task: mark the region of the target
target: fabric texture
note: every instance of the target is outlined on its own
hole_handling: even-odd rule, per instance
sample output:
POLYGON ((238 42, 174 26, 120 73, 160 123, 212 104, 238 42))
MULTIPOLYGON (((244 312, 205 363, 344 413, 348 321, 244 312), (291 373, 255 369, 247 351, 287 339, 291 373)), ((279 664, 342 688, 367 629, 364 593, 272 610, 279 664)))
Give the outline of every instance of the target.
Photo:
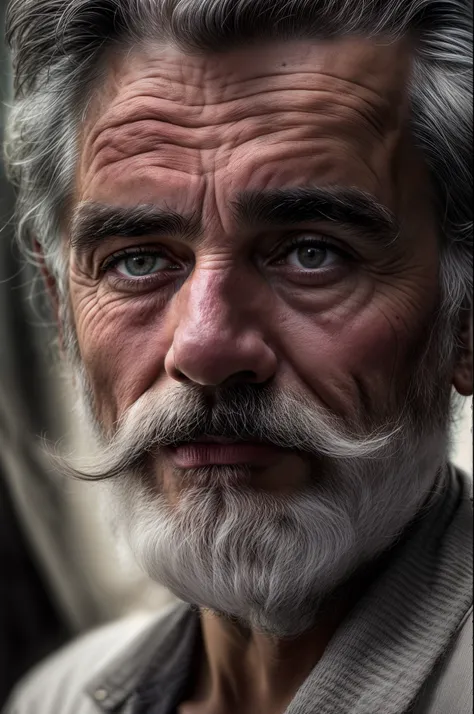
POLYGON ((426 711, 430 714, 455 714, 473 711, 473 611, 472 607, 464 620, 458 636, 446 656, 442 658, 424 687, 420 696, 417 706, 412 714, 422 713, 426 711))
MULTIPOLYGON (((384 568, 334 636, 321 659, 297 692, 285 714, 472 714, 472 704, 469 665, 472 655, 470 632, 472 625, 472 511, 470 479, 451 469, 449 478, 430 498, 429 505, 390 554, 384 568)), ((106 714, 175 714, 180 687, 184 686, 183 661, 190 663, 195 642, 193 633, 199 625, 198 613, 181 602, 159 616, 123 621, 88 635, 56 655, 36 670, 18 690, 5 714, 106 714), (143 692, 153 693, 153 701, 139 696, 143 692)))

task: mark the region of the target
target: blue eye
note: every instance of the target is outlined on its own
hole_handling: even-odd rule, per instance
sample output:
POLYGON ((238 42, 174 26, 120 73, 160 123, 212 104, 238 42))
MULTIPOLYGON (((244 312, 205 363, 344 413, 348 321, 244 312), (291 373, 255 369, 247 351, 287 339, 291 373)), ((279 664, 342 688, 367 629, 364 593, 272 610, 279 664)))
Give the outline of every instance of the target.
POLYGON ((178 269, 178 265, 164 253, 155 249, 148 249, 142 248, 140 249, 122 251, 111 256, 107 259, 101 268, 101 272, 105 273, 114 270, 123 277, 130 280, 144 278, 169 271, 178 269))
POLYGON ((147 276, 163 270, 170 267, 170 261, 161 255, 154 253, 139 253, 123 257, 115 263, 116 270, 127 278, 138 278, 147 276))

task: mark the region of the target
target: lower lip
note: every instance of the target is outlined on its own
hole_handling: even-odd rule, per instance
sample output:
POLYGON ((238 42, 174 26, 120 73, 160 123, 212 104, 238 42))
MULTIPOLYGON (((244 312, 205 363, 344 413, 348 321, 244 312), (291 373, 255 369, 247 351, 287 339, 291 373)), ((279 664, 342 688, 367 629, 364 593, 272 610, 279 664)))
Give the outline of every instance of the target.
POLYGON ((182 468, 193 468, 216 465, 234 465, 243 464, 259 466, 270 466, 282 454, 280 449, 268 445, 247 443, 232 443, 228 444, 210 443, 201 443, 197 442, 182 445, 177 447, 168 448, 167 451, 175 466, 182 468))

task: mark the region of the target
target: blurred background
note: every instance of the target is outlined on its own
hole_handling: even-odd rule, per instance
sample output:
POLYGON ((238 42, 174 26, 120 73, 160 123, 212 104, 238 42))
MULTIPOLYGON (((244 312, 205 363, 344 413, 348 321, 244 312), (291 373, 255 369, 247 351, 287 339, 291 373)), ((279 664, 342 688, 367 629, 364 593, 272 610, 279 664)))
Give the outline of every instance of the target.
MULTIPOLYGON (((0 573, 0 708, 13 683, 35 662, 79 632, 134 610, 158 608, 171 598, 167 593, 144 578, 130 558, 118 557, 115 544, 102 522, 95 485, 66 481, 45 465, 39 443, 39 434, 55 441, 61 439, 66 448, 80 452, 90 451, 90 437, 79 424, 74 411, 74 399, 68 375, 61 371, 53 356, 54 329, 47 321, 41 288, 33 279, 33 271, 19 256, 15 245, 11 220, 15 195, 6 180, 0 159, 0 573)), ((467 400, 457 426, 453 447, 453 461, 472 474, 472 400, 467 400)), ((10 93, 10 68, 2 32, 6 1, 0 0, 0 144, 2 139, 5 111, 10 93)))

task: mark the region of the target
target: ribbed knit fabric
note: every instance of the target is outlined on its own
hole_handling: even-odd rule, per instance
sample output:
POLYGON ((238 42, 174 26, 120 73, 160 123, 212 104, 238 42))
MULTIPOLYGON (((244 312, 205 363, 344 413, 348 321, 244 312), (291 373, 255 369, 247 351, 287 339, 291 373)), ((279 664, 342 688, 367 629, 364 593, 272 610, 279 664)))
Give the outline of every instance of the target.
POLYGON ((426 514, 415 526, 408 539, 397 547, 384 573, 376 581, 333 637, 323 657, 298 691, 285 714, 408 714, 423 684, 444 652, 472 602, 472 561, 472 505, 470 497, 470 483, 468 477, 451 470, 449 486, 433 496, 426 514))

